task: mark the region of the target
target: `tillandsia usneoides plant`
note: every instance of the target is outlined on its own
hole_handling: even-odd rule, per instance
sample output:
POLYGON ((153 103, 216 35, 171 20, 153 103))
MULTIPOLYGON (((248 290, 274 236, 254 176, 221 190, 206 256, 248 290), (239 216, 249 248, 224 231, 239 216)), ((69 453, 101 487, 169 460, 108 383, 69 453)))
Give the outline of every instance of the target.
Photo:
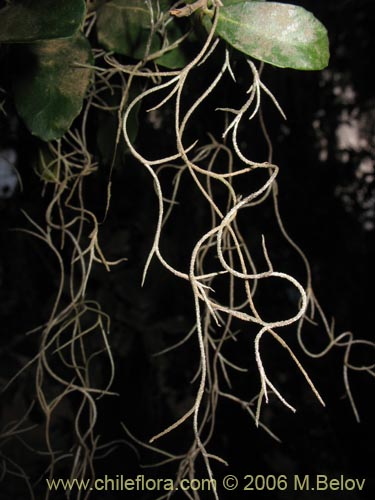
MULTIPOLYGON (((337 334, 314 296, 310 266, 304 253, 288 234, 279 211, 277 179, 279 168, 273 161, 273 148, 262 111, 263 100, 269 100, 285 120, 279 101, 261 79, 265 65, 308 71, 324 69, 330 60, 327 31, 318 19, 304 8, 290 4, 258 0, 200 0, 187 2, 164 0, 68 0, 51 4, 51 0, 9 1, 0 10, 0 49, 4 58, 33 62, 20 70, 16 64, 1 90, 2 108, 11 101, 39 148, 34 163, 46 204, 44 221, 25 214, 29 226, 21 230, 38 239, 52 254, 58 274, 56 293, 44 322, 30 332, 37 345, 37 350, 5 384, 2 392, 11 390, 26 373, 33 373, 35 398, 21 420, 3 429, 0 440, 22 439, 26 447, 29 416, 36 406, 42 410, 45 448, 36 455, 44 468, 39 477, 32 477, 7 454, 2 455, 2 475, 21 476, 31 498, 53 497, 50 486, 59 471, 69 469, 70 479, 95 480, 96 458, 106 455, 117 443, 101 442, 97 433, 101 397, 118 397, 112 389, 117 367, 111 349, 110 318, 90 292, 90 276, 100 264, 108 270, 126 260, 127 254, 109 262, 100 246, 101 225, 111 213, 112 180, 120 157, 134 158, 138 169, 144 169, 154 185, 148 196, 154 197, 157 216, 148 229, 155 236, 144 266, 142 285, 147 286, 146 275, 153 260, 190 287, 195 314, 194 324, 176 343, 157 353, 159 359, 174 350, 176 357, 190 341, 198 345, 193 401, 168 426, 144 442, 134 437, 126 422, 122 423, 129 444, 160 454, 160 463, 176 463, 174 480, 158 498, 170 498, 185 478, 194 479, 198 461, 203 461, 207 475, 214 485, 216 463, 227 463, 211 451, 216 435, 216 414, 219 403, 225 399, 245 409, 254 423, 275 439, 279 439, 262 420, 263 404, 277 400, 294 413, 296 409, 266 369, 262 344, 266 336, 286 350, 308 387, 323 406, 323 397, 300 360, 301 356, 320 358, 336 347, 344 352, 343 372, 346 391, 357 421, 360 417, 350 387, 350 372, 358 369, 373 375, 373 363, 355 363, 350 355, 353 345, 375 346, 371 342, 356 339, 351 332, 337 334), (181 268, 164 254, 163 236, 174 223, 184 185, 192 186, 205 209, 203 230, 191 248, 189 262, 181 268), (271 206, 277 229, 306 269, 303 282, 274 267, 267 237, 243 230, 243 221, 260 206, 271 206), (263 282, 277 283, 293 296, 293 312, 271 321, 257 306, 258 291, 263 282), (257 366, 257 390, 249 398, 236 391, 234 380, 249 378, 248 369, 227 354, 239 338, 247 338, 249 365, 257 366), (101 169, 106 167, 107 195, 104 216, 100 217, 85 204, 85 185, 101 169), (168 119, 168 141, 149 150, 145 147, 151 140, 142 141, 142 122, 168 119), (263 161, 253 160, 242 138, 249 120, 255 121, 268 152, 263 161), (160 441, 181 427, 191 430, 191 442, 186 450, 165 451, 160 441), (62 450, 55 437, 55 422, 68 407, 71 416, 69 446, 62 450), (315 324, 326 338, 321 352, 313 352, 304 339, 304 324, 315 324), (202 111, 212 118, 212 129, 203 130, 199 123, 202 111), (101 365, 109 366, 106 378, 94 374, 101 365), (298 341, 299 353, 290 346, 291 330, 298 341), (245 93, 238 81, 248 81, 245 93), (106 139, 107 128, 113 131, 111 139, 106 139)), ((83 488, 65 494, 70 498, 88 498, 93 491, 83 488)), ((200 498, 198 491, 183 491, 188 498, 200 498)), ((220 491, 214 488, 210 494, 219 499, 220 491)), ((175 247, 186 245, 180 240, 175 247)))

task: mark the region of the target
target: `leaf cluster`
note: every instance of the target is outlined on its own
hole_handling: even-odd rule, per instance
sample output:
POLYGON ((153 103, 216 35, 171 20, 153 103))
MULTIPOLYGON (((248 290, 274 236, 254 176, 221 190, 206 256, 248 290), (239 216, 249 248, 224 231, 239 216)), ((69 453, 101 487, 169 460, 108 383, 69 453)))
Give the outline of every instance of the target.
POLYGON ((23 70, 13 72, 11 92, 18 112, 32 134, 46 141, 61 138, 70 128, 82 109, 85 96, 93 78, 94 60, 93 51, 109 51, 127 59, 143 61, 155 66, 175 70, 185 67, 193 57, 194 50, 205 30, 210 30, 215 8, 219 8, 216 34, 235 49, 258 60, 280 67, 304 70, 318 70, 327 66, 329 57, 328 39, 325 27, 309 12, 298 6, 260 0, 189 1, 186 6, 181 2, 172 5, 172 0, 111 0, 105 3, 80 0, 65 0, 61 3, 50 0, 14 0, 0 10, 0 52, 18 45, 18 51, 6 50, 7 57, 17 57, 17 65, 23 70), (90 30, 95 24, 96 30, 90 30))

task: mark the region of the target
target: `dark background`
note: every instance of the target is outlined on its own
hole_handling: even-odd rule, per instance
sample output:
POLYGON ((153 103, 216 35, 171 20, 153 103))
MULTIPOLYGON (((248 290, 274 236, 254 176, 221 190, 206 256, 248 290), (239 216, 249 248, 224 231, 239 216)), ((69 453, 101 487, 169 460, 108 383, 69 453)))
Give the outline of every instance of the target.
MULTIPOLYGON (((274 161, 280 166, 279 185, 280 208, 287 230, 305 251, 312 267, 315 292, 328 317, 336 319, 337 333, 350 330, 359 338, 373 340, 373 307, 375 206, 374 175, 362 173, 360 166, 364 159, 370 159, 374 167, 375 105, 373 67, 375 6, 373 0, 300 1, 296 3, 313 12, 327 26, 331 44, 330 68, 318 73, 266 68, 262 78, 278 99, 288 118, 286 123, 264 99, 264 114, 274 146, 274 161), (340 143, 338 133, 343 123, 356 128, 363 142, 353 147, 340 143)), ((180 339, 193 322, 191 293, 188 285, 182 285, 153 263, 144 288, 139 287, 144 263, 152 241, 157 208, 150 177, 127 155, 114 172, 110 217, 102 227, 103 248, 108 258, 126 256, 129 260, 108 274, 101 268, 94 269, 90 291, 112 318, 111 342, 117 369, 113 390, 120 393, 120 398, 108 398, 99 405, 100 418, 97 430, 104 441, 124 437, 120 422, 124 422, 138 438, 146 440, 174 420, 188 406, 195 389, 189 383, 197 367, 197 347, 193 339, 185 348, 156 359, 152 354, 180 339)), ((217 418, 217 433, 209 450, 224 457, 230 464, 227 470, 219 465, 215 470, 218 479, 229 472, 242 477, 246 474, 327 475, 367 479, 364 493, 342 493, 340 499, 371 498, 374 491, 374 423, 373 382, 369 376, 353 373, 350 380, 362 422, 357 424, 345 393, 342 374, 343 350, 335 350, 322 360, 311 360, 298 355, 325 399, 327 408, 321 408, 305 383, 280 350, 271 345, 266 357, 268 366, 298 410, 294 415, 274 401, 263 413, 264 420, 283 441, 280 445, 258 429, 241 409, 226 402, 220 403, 217 418)), ((41 222, 47 201, 40 196, 41 186, 31 168, 37 145, 15 116, 0 116, 0 148, 14 147, 18 153, 18 167, 24 183, 24 190, 0 201, 0 377, 5 382, 37 350, 34 337, 24 337, 24 332, 45 320, 55 286, 54 268, 45 249, 35 240, 10 229, 26 225, 19 209, 25 210, 41 222)), ((178 266, 186 265, 192 241, 204 231, 205 221, 198 196, 190 192, 188 183, 180 196, 179 224, 167 230, 161 249, 178 266), (181 247, 182 236, 187 242, 181 247)), ((261 213, 253 212, 252 230, 265 233, 271 242, 270 251, 276 267, 284 269, 303 279, 303 270, 297 255, 278 237, 270 206, 261 213)), ((97 464, 97 474, 124 474, 131 477, 140 472, 150 477, 172 477, 173 467, 160 471, 139 469, 137 456, 125 444, 97 464)), ((2 427, 19 416, 32 398, 33 380, 29 373, 17 381, 13 389, 3 394, 0 415, 2 427)), ((86 184, 86 201, 100 216, 105 202, 104 181, 109 171, 103 166, 86 184)), ((162 144, 168 147, 171 130, 156 131, 150 122, 141 122, 137 146, 153 151, 162 144)), ((273 492, 242 496, 246 498, 331 499, 340 493, 295 493, 289 490, 287 494, 273 492)), ((265 148, 255 124, 242 131, 245 148, 264 160, 265 148)), ((33 454, 12 443, 4 447, 36 477, 41 472, 39 462, 32 459, 33 454)), ((166 449, 183 450, 191 440, 190 427, 186 426, 165 439, 166 449)), ((286 306, 281 296, 272 301, 265 291, 261 298, 273 318, 286 306)), ((249 387, 241 377, 239 389, 246 395, 254 394, 258 384, 255 367, 250 367, 249 387)), ((13 479, 5 478, 0 498, 9 498, 11 487, 16 498, 25 498, 13 479)), ((212 113, 201 117, 201 129, 212 125, 212 113)), ((31 441, 42 448, 42 435, 35 431, 31 441)), ((64 444, 64 421, 62 417, 57 430, 64 444)), ((249 341, 242 343, 244 355, 252 356, 249 341)), ((39 423, 41 416, 36 408, 31 415, 31 421, 39 423)), ((149 463, 154 457, 145 452, 140 462, 149 463)), ((222 498, 243 498, 238 492, 225 494, 222 498)), ((244 80, 238 82, 245 91, 248 81, 244 68, 244 80)), ((204 468, 199 465, 196 477, 204 477, 204 468)), ((199 88, 199 82, 193 82, 192 88, 199 88)))

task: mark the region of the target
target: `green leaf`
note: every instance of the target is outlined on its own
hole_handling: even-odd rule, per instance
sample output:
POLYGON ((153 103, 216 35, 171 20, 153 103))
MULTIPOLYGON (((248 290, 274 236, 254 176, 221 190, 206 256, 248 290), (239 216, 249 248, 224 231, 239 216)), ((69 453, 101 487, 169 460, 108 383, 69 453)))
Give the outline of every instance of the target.
MULTIPOLYGON (((244 0, 224 0, 223 2, 225 7, 236 4, 240 3, 244 3, 244 0)), ((267 0, 247 0, 250 1, 258 1, 263 2, 267 0)))
POLYGON ((46 141, 62 137, 70 127, 73 121, 81 111, 85 94, 90 81, 91 69, 78 67, 79 64, 92 64, 93 60, 89 43, 81 33, 70 39, 37 42, 28 46, 35 64, 25 75, 19 75, 16 79, 14 86, 15 94, 15 102, 18 112, 31 132, 35 135, 46 141))
POLYGON ((12 3, 0 10, 0 43, 12 43, 16 42, 25 43, 39 40, 71 37, 79 30, 80 26, 84 19, 86 10, 84 0, 65 0, 61 1, 51 0, 15 0, 12 3))
MULTIPOLYGON (((150 12, 144 0, 112 0, 99 9, 97 21, 97 30, 99 43, 103 45, 108 50, 138 59, 143 59, 146 52, 150 34, 151 23, 150 12)), ((150 52, 160 49, 160 41, 154 36, 150 48, 150 52)))
MULTIPOLYGON (((156 63, 169 69, 180 69, 187 65, 191 59, 189 56, 192 47, 197 40, 191 32, 186 39, 175 48, 166 52, 160 57, 155 60, 156 63)), ((175 42, 183 36, 183 32, 180 27, 177 20, 173 19, 167 24, 165 32, 166 37, 169 45, 175 42)))
POLYGON ((167 68, 172 70, 176 69, 180 69, 187 65, 190 60, 185 53, 182 48, 178 47, 168 52, 167 52, 160 57, 155 60, 156 63, 167 68))
POLYGON ((58 174, 58 158, 52 154, 52 153, 45 144, 39 148, 37 157, 34 161, 34 171, 43 181, 56 183, 59 181, 58 174))
MULTIPOLYGON (((161 30, 153 35, 150 42, 149 38, 151 33, 151 13, 144 0, 112 0, 98 9, 97 30, 99 43, 108 50, 136 59, 141 59, 158 51, 163 48, 163 36, 169 46, 184 35, 178 20, 170 18, 161 30)), ((156 63, 171 69, 176 69, 185 66, 189 61, 183 46, 179 46, 164 54, 155 60, 156 63)), ((160 12, 169 12, 169 1, 159 0, 160 12)), ((151 4, 154 9, 153 17, 156 18, 158 13, 158 5, 156 1, 151 4)), ((168 16, 164 16, 166 22, 168 16)))
POLYGON ((319 70, 324 68, 328 65, 329 57, 329 43, 326 28, 315 18, 313 14, 298 6, 273 2, 245 1, 239 3, 235 1, 231 6, 226 4, 220 10, 216 32, 231 45, 240 51, 254 58, 279 67, 286 67, 303 70, 319 70))

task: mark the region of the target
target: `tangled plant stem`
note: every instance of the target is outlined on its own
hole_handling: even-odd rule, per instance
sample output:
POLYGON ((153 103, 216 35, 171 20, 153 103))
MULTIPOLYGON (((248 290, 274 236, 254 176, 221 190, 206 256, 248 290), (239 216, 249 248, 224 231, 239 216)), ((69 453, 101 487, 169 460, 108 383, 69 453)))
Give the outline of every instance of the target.
MULTIPOLYGON (((71 478, 95 477, 94 459, 117 444, 100 445, 96 431, 98 398, 115 394, 110 390, 115 376, 115 365, 108 339, 111 318, 88 295, 88 284, 94 265, 100 263, 108 270, 118 262, 107 262, 99 245, 100 224, 95 214, 86 208, 83 194, 84 180, 98 168, 86 144, 90 109, 117 111, 119 119, 116 150, 122 133, 129 151, 151 176, 158 203, 158 218, 153 243, 144 267, 143 285, 152 259, 156 258, 168 272, 190 284, 195 310, 195 324, 181 340, 157 354, 161 356, 181 347, 195 336, 199 351, 199 368, 192 382, 197 384, 193 405, 179 418, 144 444, 123 425, 130 442, 162 455, 156 466, 177 462, 176 487, 184 477, 194 478, 197 460, 202 457, 209 477, 214 479, 213 462, 226 463, 224 459, 210 453, 210 443, 215 436, 216 414, 220 399, 229 400, 243 408, 255 423, 275 439, 280 440, 262 421, 261 412, 264 401, 268 403, 272 394, 289 410, 296 411, 269 376, 262 355, 262 340, 267 335, 284 348, 322 406, 324 401, 309 375, 283 335, 283 328, 294 326, 301 352, 312 358, 322 357, 335 347, 344 349, 343 379, 357 421, 359 416, 349 384, 349 371, 363 371, 373 376, 375 364, 357 365, 351 361, 351 349, 358 344, 374 348, 374 343, 355 339, 351 331, 336 335, 313 293, 311 270, 305 254, 287 233, 279 211, 277 177, 279 169, 272 160, 272 144, 262 115, 262 99, 265 94, 286 118, 277 100, 261 79, 262 69, 249 60, 250 84, 241 106, 236 109, 223 102, 215 103, 217 116, 222 117, 222 137, 218 139, 208 130, 209 141, 203 145, 201 137, 186 145, 194 130, 194 116, 227 77, 237 81, 228 50, 221 51, 215 32, 221 1, 212 1, 212 27, 202 47, 190 63, 180 70, 166 71, 160 69, 155 61, 184 41, 185 35, 169 45, 164 39, 162 48, 152 53, 151 40, 156 32, 165 36, 165 24, 171 16, 160 11, 159 2, 147 1, 151 21, 150 34, 143 60, 125 66, 111 53, 100 50, 95 51, 95 81, 90 88, 80 130, 72 130, 62 139, 49 144, 50 162, 46 161, 43 170, 53 174, 46 184, 44 195, 50 197, 44 224, 38 224, 25 214, 32 227, 27 233, 44 242, 55 257, 59 271, 59 285, 48 320, 31 334, 39 336, 39 352, 8 382, 6 389, 25 370, 35 366, 37 400, 45 416, 45 443, 50 462, 47 472, 51 479, 62 462, 70 461, 71 478), (174 212, 186 176, 193 183, 206 205, 211 225, 194 243, 188 266, 179 270, 164 258, 160 246, 163 232, 174 212), (254 208, 271 201, 276 222, 285 241, 293 248, 305 266, 306 282, 302 283, 289 274, 275 270, 267 248, 266 238, 262 235, 260 252, 266 265, 264 270, 258 269, 253 249, 240 227, 239 218, 254 208), (141 103, 148 103, 151 97, 158 101, 148 111, 159 111, 168 106, 173 108, 174 150, 171 154, 154 159, 149 158, 132 142, 129 123, 132 111, 141 103), (257 367, 259 378, 259 392, 247 400, 236 394, 231 371, 248 378, 248 370, 226 356, 226 346, 240 337, 247 337, 246 328, 235 330, 239 322, 256 327, 256 333, 249 340, 250 363, 257 367), (299 292, 291 317, 267 321, 256 306, 258 286, 262 281, 276 279, 299 292), (53 441, 53 421, 57 408, 73 396, 78 397, 72 431, 74 441, 69 452, 59 452, 53 441), (263 162, 252 161, 241 149, 240 127, 245 119, 254 120, 258 116, 269 157, 263 162), (191 421, 193 439, 187 450, 181 453, 168 452, 151 444, 191 421), (203 72, 213 57, 222 61, 216 73, 184 112, 184 93, 195 73, 203 72), (323 327, 328 339, 327 345, 319 352, 312 352, 305 344, 303 332, 306 321, 323 327), (105 357, 110 367, 109 379, 98 385, 92 381, 92 366, 99 357, 105 357), (237 180, 253 176, 257 170, 263 182, 246 195, 239 195, 236 186, 237 180), (118 107, 106 103, 105 92, 121 89, 122 97, 118 107), (165 171, 174 172, 172 185, 166 185, 161 178, 165 171), (217 299, 215 293, 224 280, 226 301, 217 299), (143 90, 131 100, 132 87, 140 81, 143 90), (225 202, 217 193, 216 185, 225 190, 225 202), (53 385, 54 391, 47 391, 47 381, 53 385)), ((186 6, 178 1, 171 11, 172 16, 183 17, 207 5, 207 1, 199 0, 186 6)), ((26 432, 21 423, 3 431, 0 440, 26 432)), ((23 476, 32 495, 33 488, 26 475, 5 457, 2 462, 14 472, 23 476)), ((85 26, 87 35, 93 28, 96 20, 96 11, 89 8, 85 26)), ((112 165, 109 176, 107 204, 104 219, 110 211, 112 165)), ((198 493, 183 492, 188 498, 199 499, 198 493)), ((78 498, 87 498, 90 493, 78 492, 78 498)), ((159 498, 170 498, 170 493, 159 498)))
MULTIPOLYGON (((206 99, 220 83, 227 71, 235 81, 227 50, 221 70, 203 92, 198 96, 185 115, 181 114, 182 95, 190 74, 201 67, 216 50, 216 42, 213 37, 217 17, 214 16, 212 29, 203 48, 193 61, 178 73, 160 73, 158 81, 129 104, 123 117, 123 131, 125 140, 132 154, 147 170, 152 176, 159 205, 159 213, 154 242, 145 266, 146 273, 152 257, 156 256, 164 267, 178 277, 190 281, 194 298, 196 317, 196 325, 183 340, 173 347, 179 347, 196 332, 200 355, 200 368, 199 381, 194 405, 180 419, 152 438, 152 442, 171 432, 192 417, 195 442, 180 465, 177 480, 193 473, 195 461, 199 452, 203 456, 209 476, 213 478, 211 458, 206 448, 214 433, 215 415, 219 397, 224 397, 237 402, 249 412, 257 425, 262 424, 260 418, 263 398, 269 402, 269 393, 273 393, 288 409, 295 411, 268 377, 262 359, 260 344, 262 338, 267 332, 288 352, 317 398, 324 407, 324 401, 304 368, 286 341, 277 331, 286 326, 297 325, 297 337, 304 353, 312 357, 324 356, 334 345, 345 347, 344 383, 357 419, 358 415, 349 387, 348 368, 355 368, 348 361, 353 339, 352 334, 346 333, 335 337, 329 328, 324 315, 312 292, 310 267, 306 257, 286 232, 278 208, 276 179, 279 167, 272 164, 272 146, 261 114, 261 128, 269 147, 269 156, 267 162, 259 163, 248 158, 241 152, 238 139, 239 125, 249 112, 251 120, 261 111, 261 92, 269 96, 283 117, 285 116, 276 99, 260 79, 260 73, 252 62, 248 61, 252 77, 247 99, 240 109, 217 107, 219 111, 236 116, 227 124, 222 136, 224 143, 211 138, 213 143, 198 147, 196 142, 186 148, 183 138, 185 131, 193 120, 193 115, 206 99), (175 207, 182 176, 187 171, 208 203, 212 214, 212 228, 199 239, 193 250, 188 273, 174 268, 161 256, 160 245, 162 230, 175 207), (263 237, 262 244, 264 258, 269 269, 262 272, 257 271, 249 248, 240 231, 236 220, 239 213, 265 201, 270 197, 273 201, 275 216, 281 232, 286 240, 302 258, 306 269, 307 283, 304 287, 292 275, 274 271, 263 237), (152 110, 159 109, 174 99, 176 154, 151 161, 145 158, 131 143, 127 130, 128 118, 133 107, 150 95, 159 93, 170 86, 172 90, 152 110), (260 377, 261 388, 257 398, 256 413, 249 408, 251 404, 221 389, 222 379, 231 388, 227 367, 242 370, 225 358, 222 352, 225 342, 233 338, 230 325, 235 318, 259 325, 260 329, 254 340, 254 354, 260 377), (296 287, 301 299, 297 311, 291 318, 270 322, 263 320, 256 308, 254 298, 258 281, 268 278, 277 278, 296 287), (305 346, 301 334, 305 320, 313 321, 316 309, 319 313, 330 339, 329 345, 321 353, 314 355, 305 346), (250 175, 256 168, 269 172, 268 178, 260 188, 242 198, 237 195, 232 180, 241 175, 250 175), (219 303, 212 298, 216 278, 225 274, 228 278, 229 304, 219 303), (166 168, 176 169, 175 182, 172 199, 167 199, 163 194, 163 188, 159 179, 160 172, 166 168), (218 207, 212 187, 212 181, 219 182, 226 187, 228 193, 227 210, 224 214, 218 207), (208 274, 205 268, 205 258, 215 245, 217 258, 222 268, 208 274), (239 305, 234 304, 234 280, 240 280, 245 287, 246 301, 239 305), (225 150, 228 156, 227 171, 219 174, 214 172, 219 152, 225 150), (215 341, 212 332, 224 324, 219 342, 215 341), (241 266, 240 270, 234 268, 234 251, 241 266), (230 131, 232 148, 225 143, 230 131), (200 165, 203 160, 208 161, 208 169, 200 165), (170 205, 165 213, 165 204, 170 205), (224 321, 222 314, 228 317, 224 321)), ((145 77, 148 73, 140 67, 136 67, 137 75, 145 77)), ((182 10, 176 15, 189 15, 191 5, 182 10)), ((373 367, 367 366, 362 369, 372 373, 373 367)), ((221 161, 220 170, 225 170, 221 161)), ((216 15, 220 6, 216 5, 216 15)))

